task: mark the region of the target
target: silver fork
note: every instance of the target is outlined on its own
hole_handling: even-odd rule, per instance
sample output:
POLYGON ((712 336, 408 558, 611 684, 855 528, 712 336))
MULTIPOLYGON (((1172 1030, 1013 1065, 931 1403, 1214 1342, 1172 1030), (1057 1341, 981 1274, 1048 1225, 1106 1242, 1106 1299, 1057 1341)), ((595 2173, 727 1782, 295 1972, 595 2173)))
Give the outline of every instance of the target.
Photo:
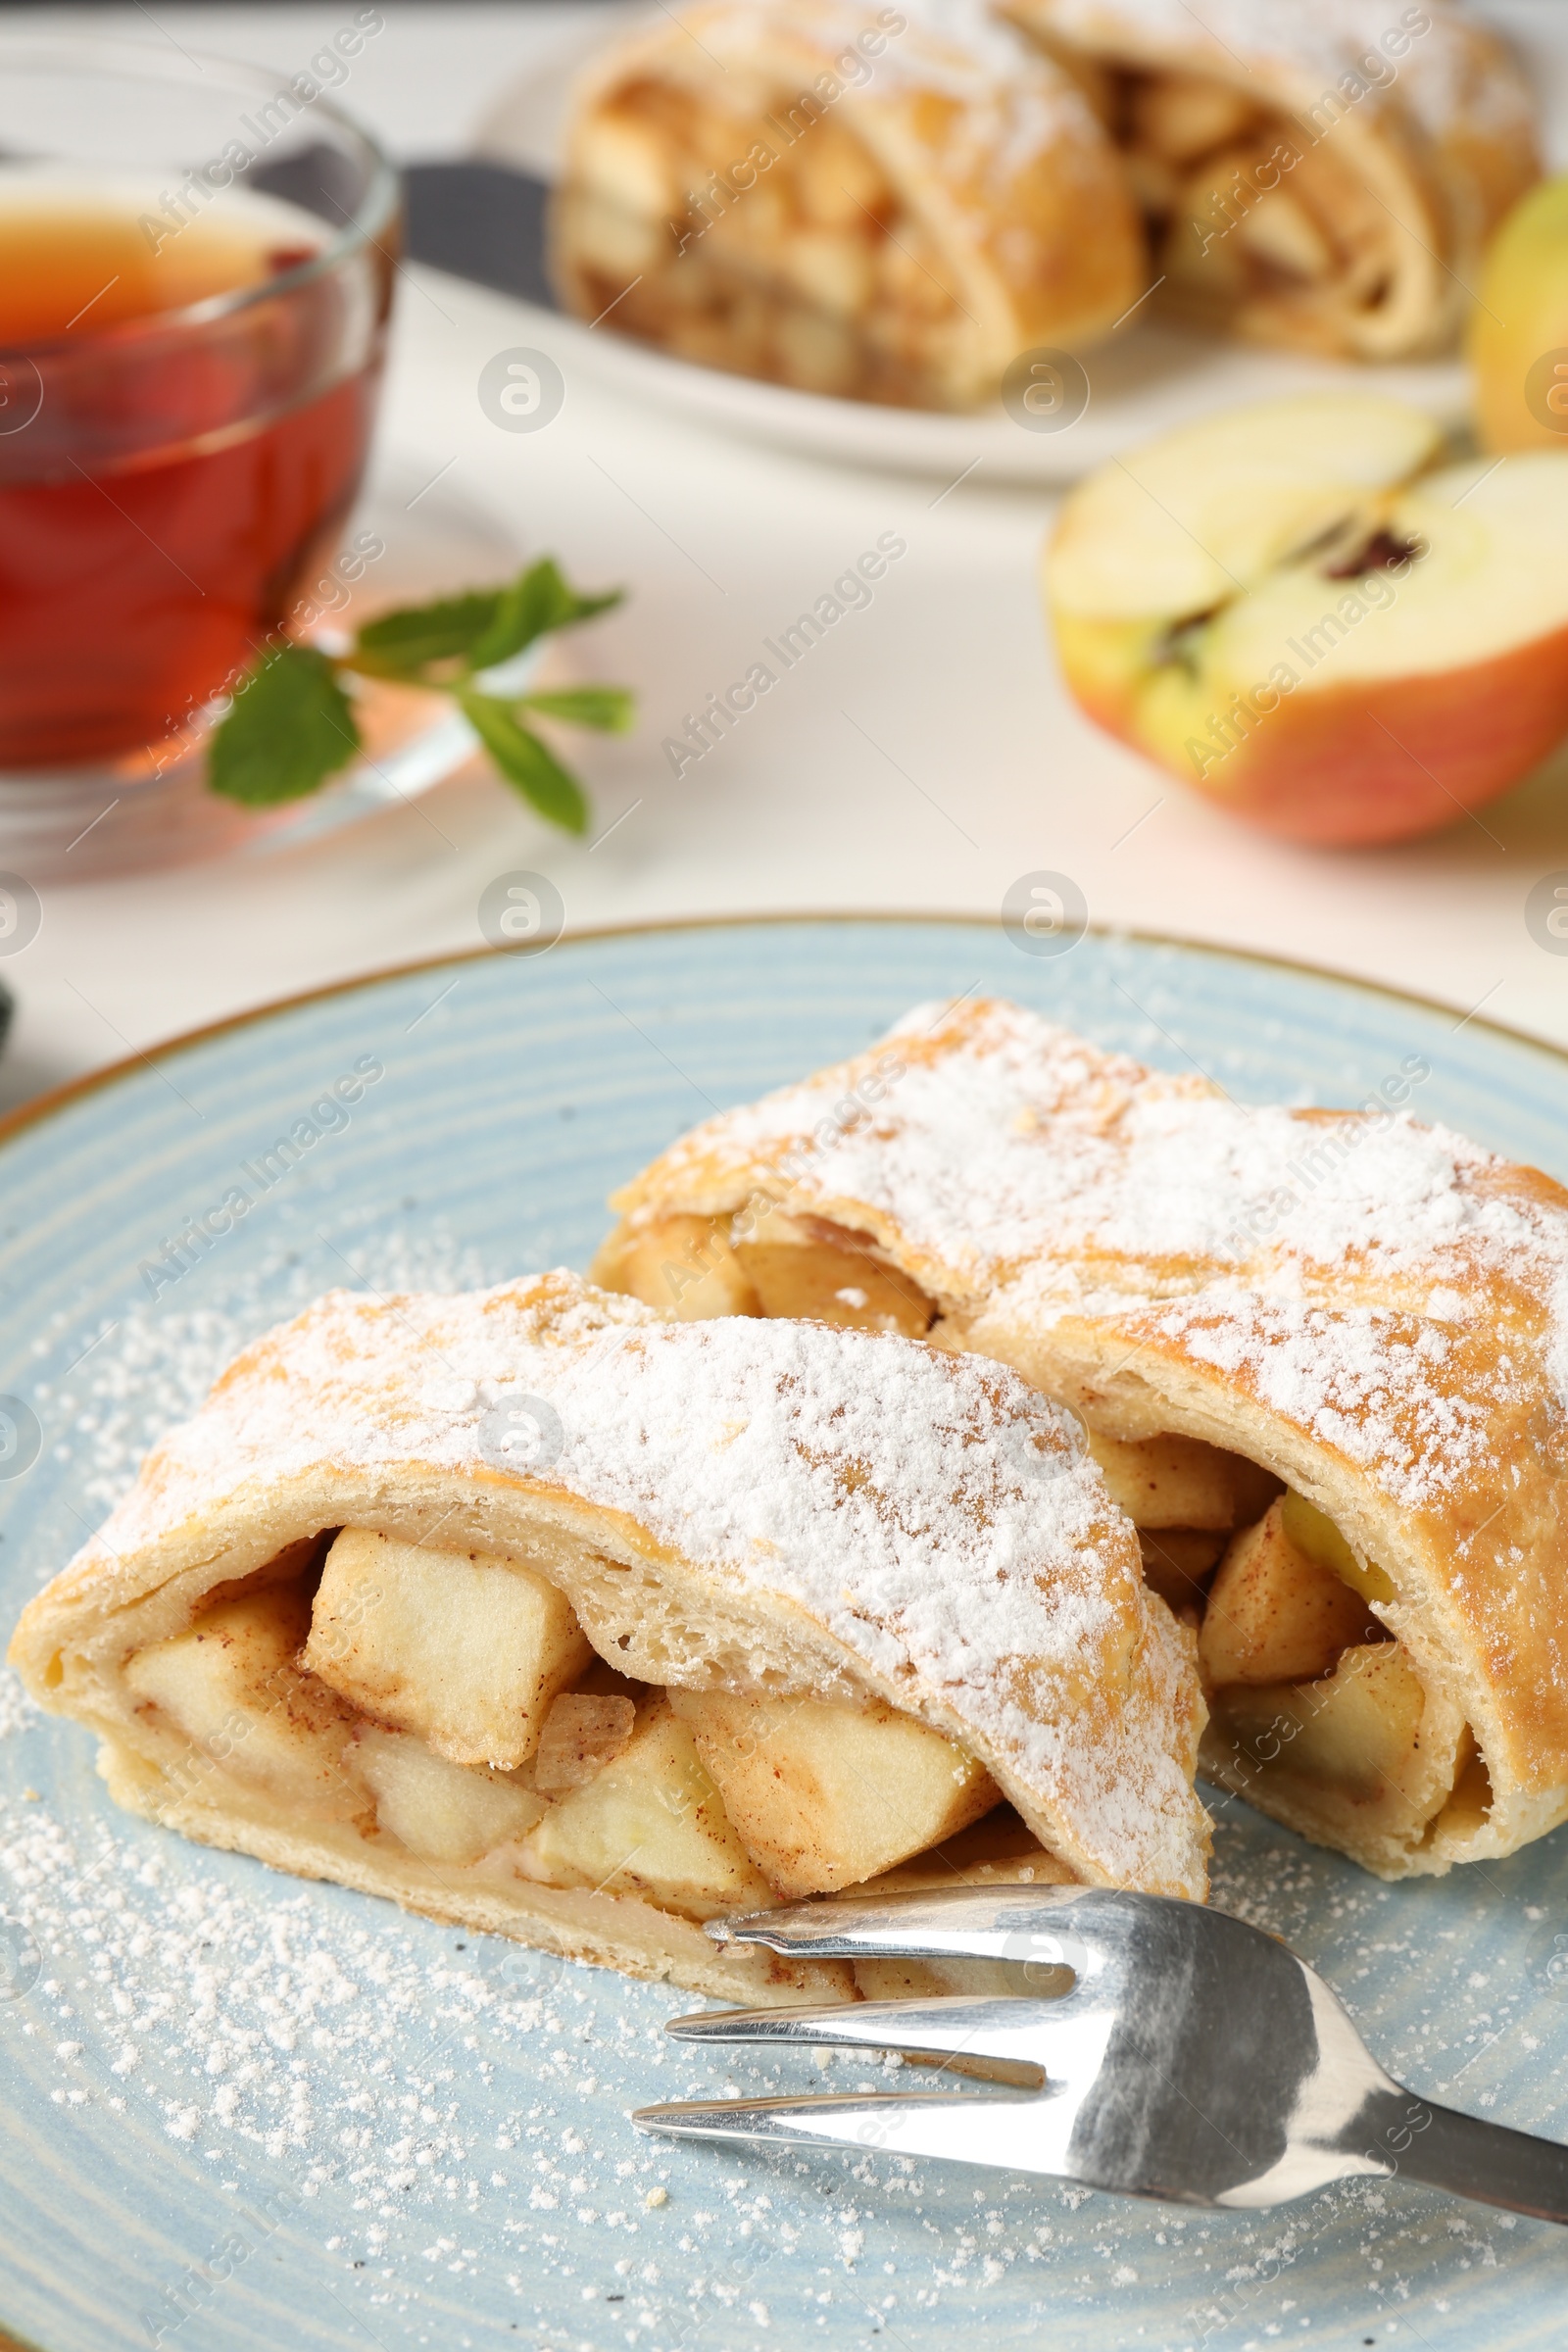
POLYGON ((671 2022, 668 2033, 689 2042, 858 2047, 929 2058, 993 2075, 992 2087, 962 2094, 905 2091, 674 2103, 639 2109, 631 2120, 645 2130, 681 2136, 850 2148, 1009 2168, 1125 2194, 1226 2207, 1266 2208, 1344 2178, 1394 2176, 1536 2217, 1568 2224, 1568 2147, 1435 2105, 1400 2086, 1372 2058, 1340 2002, 1315 1972, 1271 1936, 1227 1914, 1171 1898, 1073 1886, 958 1888, 885 1898, 816 1900, 710 1924, 710 1936, 797 1957, 892 1957, 1012 1963, 1017 1991, 698 2014, 671 2022))

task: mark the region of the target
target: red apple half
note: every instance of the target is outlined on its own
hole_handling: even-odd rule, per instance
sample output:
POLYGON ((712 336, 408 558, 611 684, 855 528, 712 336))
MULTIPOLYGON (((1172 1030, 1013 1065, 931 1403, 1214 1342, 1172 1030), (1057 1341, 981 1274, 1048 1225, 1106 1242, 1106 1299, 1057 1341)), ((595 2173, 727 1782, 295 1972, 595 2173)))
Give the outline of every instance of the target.
POLYGON ((1317 845, 1369 845, 1428 833, 1505 791, 1568 735, 1568 450, 1448 463, 1442 430, 1420 412, 1372 394, 1324 393, 1260 404, 1176 432, 1102 469, 1069 496, 1046 556, 1046 595, 1068 686, 1091 717, 1235 814, 1276 834, 1317 845))

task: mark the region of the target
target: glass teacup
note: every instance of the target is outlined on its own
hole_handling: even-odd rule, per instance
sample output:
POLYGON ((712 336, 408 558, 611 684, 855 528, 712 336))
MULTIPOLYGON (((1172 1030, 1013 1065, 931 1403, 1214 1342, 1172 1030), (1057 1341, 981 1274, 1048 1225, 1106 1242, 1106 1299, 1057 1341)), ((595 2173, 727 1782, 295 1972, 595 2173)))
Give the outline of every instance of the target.
POLYGON ((190 789, 215 707, 270 643, 309 622, 312 585, 336 549, 364 471, 376 402, 399 224, 397 176, 378 149, 330 101, 369 33, 351 23, 292 80, 221 61, 91 37, 0 35, 0 863, 39 876, 111 800, 133 814, 132 834, 226 822, 221 807, 199 808, 190 789))

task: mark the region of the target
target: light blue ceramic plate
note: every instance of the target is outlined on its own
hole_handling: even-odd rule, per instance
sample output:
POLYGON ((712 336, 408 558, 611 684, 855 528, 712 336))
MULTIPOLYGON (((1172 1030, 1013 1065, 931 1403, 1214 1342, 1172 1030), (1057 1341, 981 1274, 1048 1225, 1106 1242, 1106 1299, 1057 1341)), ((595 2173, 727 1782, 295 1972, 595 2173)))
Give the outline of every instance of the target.
MULTIPOLYGON (((663 2148, 629 2128, 632 2105, 723 2086, 719 2061, 663 2046, 661 2027, 689 1997, 541 1959, 189 1845, 110 1808, 81 1733, 35 1717, 0 1687, 0 2321, 50 2352, 172 2342, 199 2351, 527 2344, 561 2352, 740 2352, 783 2346, 1140 2348, 1561 2346, 1568 2324, 1568 2235, 1394 2185, 1334 2191, 1257 2219, 1149 2208, 945 2167, 663 2148)), ((1567 1176, 1565 1062, 1547 1050, 1426 1006, 1298 970, 1173 946, 1091 937, 1055 960, 1019 953, 997 929, 963 922, 847 920, 687 928, 567 942, 541 956, 436 964, 294 1005, 174 1048, 65 1102, 0 1143, 0 1385, 37 1460, 0 1485, 0 1605, 6 1618, 76 1548, 157 1432, 193 1402, 235 1345, 327 1286, 478 1282, 591 1253, 609 1188, 694 1118, 859 1046, 913 1000, 1001 989, 1160 1064, 1207 1068, 1243 1098, 1348 1102, 1419 1054, 1432 1065, 1415 1106, 1567 1176), (166 1244, 240 1186, 256 1205, 171 1280, 166 1244), (344 1120, 324 1091, 354 1069, 378 1071, 344 1120), (300 1155, 269 1183, 264 1153, 290 1134, 300 1155)), ((1390 1890, 1229 1803, 1218 1823, 1217 1899, 1284 1933, 1339 1988, 1389 2067, 1434 2096, 1568 2137, 1568 1843, 1560 1833, 1510 1863, 1390 1890)), ((860 2060, 827 2077, 840 2089, 868 2078, 860 2060)), ((764 2087, 764 2070, 736 2067, 735 2086, 764 2087)))

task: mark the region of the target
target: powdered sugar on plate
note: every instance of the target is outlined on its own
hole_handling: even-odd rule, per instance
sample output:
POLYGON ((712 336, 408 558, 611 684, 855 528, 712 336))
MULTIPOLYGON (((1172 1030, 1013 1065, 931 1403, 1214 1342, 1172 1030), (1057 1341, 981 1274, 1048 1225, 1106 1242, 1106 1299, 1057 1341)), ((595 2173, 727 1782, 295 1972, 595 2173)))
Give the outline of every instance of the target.
MULTIPOLYGON (((1351 2184, 1260 2217, 1152 2208, 1059 2184, 876 2156, 733 2154, 649 2142, 630 2129, 625 2111, 653 2099, 911 2086, 869 2055, 693 2054, 662 2031, 691 1998, 287 1881, 135 1823, 61 1823, 48 1805, 0 1801, 0 1912, 24 1932, 30 1981, 0 2012, 0 2051, 82 2134, 109 2133, 167 2183, 179 2235, 150 2243, 139 2262, 140 2335, 178 2346, 221 2340, 276 2262, 310 2265, 324 2343, 464 2344, 494 2328, 555 2352, 741 2352, 872 2334, 926 2347, 977 2327, 1036 2335, 1053 2323, 1110 2345, 1261 2345, 1298 2334, 1331 2280, 1372 2324, 1455 2345, 1448 2328, 1499 2271, 1551 2260, 1550 2230, 1402 2187, 1351 2184)), ((1489 1934, 1549 1942, 1549 1929, 1433 1916, 1433 1888, 1388 1890, 1221 1800, 1219 1902, 1289 1937, 1325 1969, 1385 2062, 1431 2093, 1551 2131, 1568 2058, 1568 2005, 1543 1999, 1538 1970, 1493 1967, 1489 1934)))
POLYGON ((25 1730, 37 1719, 38 1710, 26 1693, 14 1670, 8 1666, 0 1665, 0 1741, 25 1730))

